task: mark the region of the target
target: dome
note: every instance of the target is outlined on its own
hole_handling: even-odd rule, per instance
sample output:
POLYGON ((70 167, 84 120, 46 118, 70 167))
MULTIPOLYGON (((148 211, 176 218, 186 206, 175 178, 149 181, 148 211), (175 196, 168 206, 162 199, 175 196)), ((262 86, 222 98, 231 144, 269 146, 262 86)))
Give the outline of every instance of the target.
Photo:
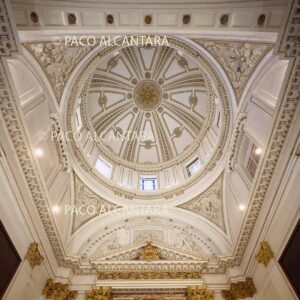
POLYGON ((168 192, 177 188, 184 183, 192 185, 203 177, 209 169, 214 167, 222 155, 222 143, 224 146, 228 123, 228 116, 224 114, 227 101, 222 82, 207 59, 199 51, 184 43, 169 38, 169 46, 143 46, 107 47, 94 56, 78 78, 78 85, 76 85, 76 96, 72 100, 72 109, 76 116, 72 129, 76 131, 81 138, 73 141, 76 146, 76 151, 80 150, 81 155, 76 155, 77 160, 88 169, 93 171, 94 177, 108 185, 141 194, 142 196, 168 192))

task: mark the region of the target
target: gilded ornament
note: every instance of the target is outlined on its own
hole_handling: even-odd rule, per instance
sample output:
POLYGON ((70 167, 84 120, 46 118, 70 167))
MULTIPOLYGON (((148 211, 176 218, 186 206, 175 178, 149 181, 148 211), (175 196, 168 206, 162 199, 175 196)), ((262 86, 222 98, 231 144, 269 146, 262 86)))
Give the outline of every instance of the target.
POLYGON ((44 258, 40 253, 38 247, 38 243, 34 242, 35 243, 31 243, 31 244, 26 255, 26 259, 27 259, 32 269, 33 268, 39 265, 43 262, 44 258))
POLYGON ((65 284, 57 282, 54 282, 53 279, 48 279, 46 283, 45 287, 43 290, 43 295, 44 295, 46 299, 53 300, 75 300, 75 299, 77 295, 77 291, 70 291, 69 288, 69 284, 65 284))
POLYGON ((187 300, 213 300, 214 298, 214 291, 213 291, 209 289, 205 286, 188 286, 187 291, 187 300))
POLYGON ((245 299, 249 297, 253 297, 256 292, 256 288, 253 282, 252 278, 247 277, 245 281, 240 281, 235 283, 231 283, 230 285, 230 289, 228 290, 222 290, 222 294, 225 300, 230 300, 245 299))
POLYGON ((149 261, 153 261, 161 259, 160 258, 160 256, 159 256, 157 247, 154 246, 150 243, 152 242, 148 242, 146 246, 142 248, 139 254, 139 260, 149 261))
POLYGON ((267 241, 262 241, 260 245, 260 249, 255 258, 258 263, 262 263, 267 268, 268 265, 270 261, 274 256, 274 255, 267 241))
POLYGON ((111 300, 112 298, 112 288, 110 287, 96 287, 91 290, 92 291, 87 291, 86 294, 86 300, 111 300))
POLYGON ((134 98, 136 103, 141 109, 146 110, 152 110, 154 109, 160 104, 161 100, 161 90, 158 84, 155 82, 151 80, 144 80, 140 82, 139 82, 136 87, 134 91, 134 98))
POLYGON ((137 280, 156 280, 179 279, 201 279, 201 275, 200 272, 189 272, 177 271, 179 272, 173 271, 144 271, 140 272, 136 271, 111 272, 111 271, 106 272, 98 271, 98 279, 101 280, 137 280))

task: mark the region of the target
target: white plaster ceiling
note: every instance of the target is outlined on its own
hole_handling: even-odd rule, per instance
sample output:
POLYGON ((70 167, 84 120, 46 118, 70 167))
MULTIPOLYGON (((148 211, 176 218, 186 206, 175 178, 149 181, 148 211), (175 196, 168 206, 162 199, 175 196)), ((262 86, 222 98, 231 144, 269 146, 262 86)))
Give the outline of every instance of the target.
POLYGON ((103 143, 99 143, 99 147, 106 147, 113 154, 127 161, 139 164, 155 164, 175 159, 185 151, 194 141, 200 133, 208 115, 209 101, 204 75, 198 64, 187 55, 168 47, 128 47, 116 52, 112 53, 99 63, 91 76, 89 83, 88 95, 85 100, 87 107, 87 112, 89 120, 97 134, 103 137, 103 143), (158 107, 144 109, 139 106, 135 89, 138 85, 148 81, 156 83, 160 91, 158 107), (139 138, 122 141, 122 135, 136 134, 139 138))
MULTIPOLYGON (((77 97, 71 96, 70 103, 74 106, 68 106, 66 116, 69 121, 72 112, 73 128, 82 138, 72 141, 77 144, 75 151, 81 150, 82 155, 75 155, 81 162, 82 158, 93 171, 94 176, 110 184, 140 194, 140 178, 144 176, 157 177, 158 193, 171 190, 190 180, 190 187, 194 186, 191 181, 204 176, 208 165, 216 166, 222 155, 217 153, 222 149, 220 145, 225 143, 229 124, 229 114, 225 115, 225 108, 229 103, 220 87, 219 79, 207 62, 193 50, 191 54, 183 48, 178 48, 174 39, 174 45, 157 47, 132 46, 104 51, 105 55, 98 54, 91 65, 79 75, 80 84, 75 86, 77 97), (155 97, 154 104, 146 108, 140 97, 148 97, 142 87, 150 85, 150 97, 155 97), (106 176, 95 167, 99 158, 111 167, 111 172, 106 176), (186 168, 195 160, 199 160, 199 168, 191 177, 186 168), (74 120, 80 118, 80 127, 74 120)), ((145 197, 147 193, 144 190, 141 196, 145 197)), ((160 199, 159 194, 152 199, 160 199)))

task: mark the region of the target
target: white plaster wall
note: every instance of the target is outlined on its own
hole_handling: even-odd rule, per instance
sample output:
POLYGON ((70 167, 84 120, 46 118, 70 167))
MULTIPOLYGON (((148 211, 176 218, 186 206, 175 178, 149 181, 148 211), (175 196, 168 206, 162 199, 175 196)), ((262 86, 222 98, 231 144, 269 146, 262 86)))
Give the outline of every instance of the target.
MULTIPOLYGON (((281 60, 276 57, 271 57, 268 62, 263 62, 264 65, 259 72, 254 74, 250 80, 251 84, 246 88, 249 90, 244 92, 244 97, 240 109, 240 113, 246 113, 246 119, 244 129, 244 133, 247 138, 258 147, 261 147, 263 152, 266 149, 273 122, 273 113, 284 78, 288 63, 288 61, 281 60)), ((239 205, 244 204, 247 209, 249 202, 251 193, 252 183, 256 178, 252 179, 247 172, 245 166, 249 156, 249 150, 247 153, 247 147, 242 143, 237 153, 237 163, 234 170, 228 173, 227 205, 228 219, 229 225, 233 239, 237 239, 244 216, 244 212, 239 210, 239 205)))
MULTIPOLYGON (((11 72, 12 80, 15 86, 16 92, 20 102, 24 120, 35 159, 38 163, 40 174, 48 191, 50 207, 59 206, 64 212, 64 205, 71 203, 70 182, 70 174, 62 171, 56 147, 51 132, 52 126, 50 118, 50 114, 56 112, 56 105, 50 97, 50 92, 48 91, 38 75, 39 71, 34 69, 30 62, 23 58, 19 57, 16 59, 12 59, 8 61, 9 68, 11 72), (43 156, 38 156, 34 155, 34 150, 38 148, 43 150, 43 156)), ((68 220, 63 213, 58 214, 54 214, 54 218, 63 238, 67 235, 68 225, 68 220)))
POLYGON ((17 193, 15 186, 11 186, 6 174, 7 172, 6 165, 3 157, 0 161, 0 218, 16 249, 22 261, 2 300, 32 300, 39 299, 46 281, 49 276, 44 263, 32 269, 25 257, 30 244, 34 241, 33 237, 23 213, 20 209, 18 202, 15 196, 17 193))
POLYGON ((255 263, 253 273, 253 278, 258 291, 257 299, 266 300, 291 300, 298 299, 295 294, 278 262, 283 251, 300 217, 299 185, 300 171, 300 159, 298 158, 291 175, 287 186, 276 213, 267 234, 265 238, 269 243, 274 254, 274 260, 273 258, 266 269, 262 264, 255 263))

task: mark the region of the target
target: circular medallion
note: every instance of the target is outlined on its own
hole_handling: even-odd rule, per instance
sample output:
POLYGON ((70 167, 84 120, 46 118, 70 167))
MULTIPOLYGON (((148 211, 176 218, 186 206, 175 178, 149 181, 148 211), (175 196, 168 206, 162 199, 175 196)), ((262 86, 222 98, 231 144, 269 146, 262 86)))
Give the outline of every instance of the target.
POLYGON ((146 111, 152 110, 159 106, 161 102, 161 96, 162 94, 161 89, 158 84, 154 81, 150 80, 143 80, 138 83, 134 91, 134 99, 138 107, 143 110, 148 110, 146 111))

